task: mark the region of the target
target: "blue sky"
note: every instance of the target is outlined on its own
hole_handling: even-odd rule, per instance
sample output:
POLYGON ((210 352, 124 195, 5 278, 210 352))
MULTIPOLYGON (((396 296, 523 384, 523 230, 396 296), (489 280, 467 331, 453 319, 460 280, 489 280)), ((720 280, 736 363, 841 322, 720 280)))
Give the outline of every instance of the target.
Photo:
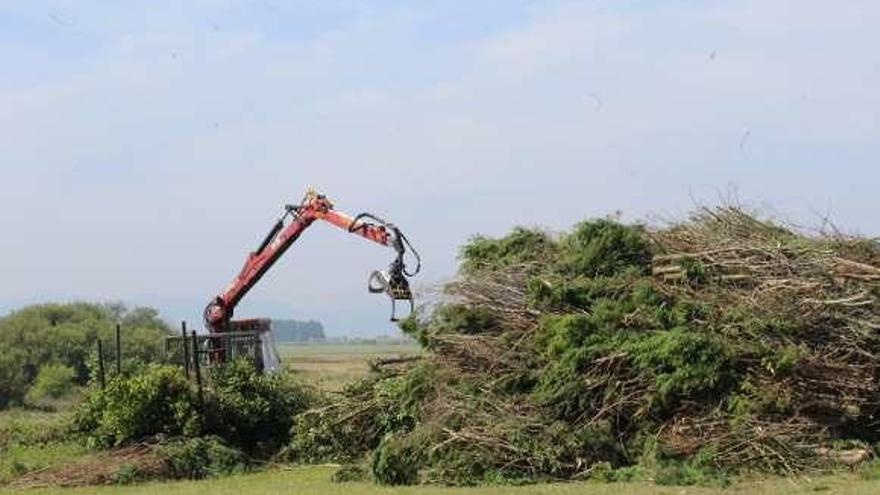
MULTIPOLYGON (((811 224, 828 214, 847 231, 880 235, 876 190, 880 182, 880 30, 880 1, 591 2, 517 1, 376 2, 348 1, 37 2, 0 1, 0 275, 0 312, 30 302, 61 299, 120 300, 159 307, 168 318, 196 320, 203 304, 227 283, 286 203, 298 200, 307 184, 318 186, 348 212, 373 211, 401 224, 424 254, 426 267, 420 282, 425 288, 454 274, 456 248, 473 233, 500 234, 517 224, 563 229, 582 218, 621 210, 627 219, 679 218, 695 205, 732 196, 774 214, 811 224)), ((240 306, 239 315, 322 319, 333 333, 391 333, 385 301, 364 293, 366 274, 388 263, 389 252, 316 224, 240 306)))

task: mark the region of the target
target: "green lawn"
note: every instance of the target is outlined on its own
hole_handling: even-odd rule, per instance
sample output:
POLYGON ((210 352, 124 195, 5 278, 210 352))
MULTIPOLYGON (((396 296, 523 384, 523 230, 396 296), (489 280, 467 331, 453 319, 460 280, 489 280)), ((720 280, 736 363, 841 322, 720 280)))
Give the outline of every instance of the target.
POLYGON ((304 381, 315 385, 327 391, 338 391, 346 384, 367 375, 369 370, 367 364, 370 359, 394 357, 417 354, 422 351, 416 344, 394 344, 388 343, 372 344, 293 344, 278 344, 278 350, 284 366, 300 375, 304 381))
MULTIPOLYGON (((254 474, 241 475, 203 481, 152 483, 130 486, 115 486, 62 489, 28 489, 26 495, 51 495, 102 494, 136 495, 146 494, 179 495, 203 494, 218 495, 263 495, 285 493, 299 495, 370 495, 374 494, 401 495, 583 495, 792 495, 820 493, 846 495, 875 495, 880 493, 880 481, 865 481, 852 474, 796 481, 777 479, 760 482, 742 482, 727 488, 687 487, 674 487, 658 486, 648 483, 605 484, 593 483, 544 484, 518 487, 500 486, 471 488, 417 487, 383 487, 368 483, 335 483, 328 481, 333 467, 310 467, 270 470, 254 474)), ((4 494, 24 492, 0 491, 4 494)))

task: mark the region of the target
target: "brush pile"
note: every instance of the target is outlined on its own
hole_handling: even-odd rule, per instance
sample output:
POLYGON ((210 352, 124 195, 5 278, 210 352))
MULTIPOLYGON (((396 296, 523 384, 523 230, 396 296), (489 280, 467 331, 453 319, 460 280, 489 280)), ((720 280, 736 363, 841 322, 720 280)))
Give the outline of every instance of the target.
POLYGON ((287 456, 296 460, 366 463, 376 481, 391 484, 432 483, 455 484, 589 478, 624 479, 640 476, 675 482, 698 482, 721 473, 752 471, 796 474, 862 461, 880 436, 880 242, 838 235, 808 235, 756 218, 735 207, 700 210, 687 221, 659 229, 623 225, 611 220, 586 221, 560 236, 522 227, 499 239, 478 237, 462 248, 459 278, 448 284, 430 314, 402 326, 428 350, 420 361, 379 369, 373 378, 351 385, 339 400, 297 416, 287 456))

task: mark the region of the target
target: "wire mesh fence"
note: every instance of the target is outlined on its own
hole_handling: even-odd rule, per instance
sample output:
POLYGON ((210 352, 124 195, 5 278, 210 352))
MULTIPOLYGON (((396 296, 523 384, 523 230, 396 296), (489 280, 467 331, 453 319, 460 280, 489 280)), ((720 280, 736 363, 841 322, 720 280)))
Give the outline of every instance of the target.
POLYGON ((169 362, 181 364, 187 372, 199 368, 203 369, 241 359, 248 359, 260 371, 263 366, 262 344, 259 334, 248 332, 230 332, 219 334, 194 334, 186 337, 180 336, 168 337, 165 342, 165 353, 169 362))

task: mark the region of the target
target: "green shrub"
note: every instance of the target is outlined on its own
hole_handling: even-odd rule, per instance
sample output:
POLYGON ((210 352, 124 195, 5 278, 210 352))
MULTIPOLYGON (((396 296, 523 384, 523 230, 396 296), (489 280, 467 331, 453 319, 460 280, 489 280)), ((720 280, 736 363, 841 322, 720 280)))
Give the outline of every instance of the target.
POLYGON ((210 386, 205 397, 206 430, 222 437, 232 444, 251 452, 258 450, 274 451, 289 441, 294 415, 305 410, 314 403, 314 394, 304 387, 285 381, 283 376, 275 374, 262 374, 257 372, 250 361, 242 359, 221 367, 217 367, 211 370, 210 386))
POLYGON ((570 474, 571 466, 579 461, 584 464, 590 465, 597 460, 607 460, 617 467, 625 462, 626 456, 611 424, 607 422, 598 422, 593 425, 576 426, 564 421, 555 421, 545 427, 539 436, 526 435, 527 442, 520 442, 531 451, 533 457, 539 461, 537 465, 540 471, 553 478, 565 477, 570 474))
POLYGON ((23 402, 27 389, 29 381, 26 372, 24 368, 26 364, 26 355, 22 350, 0 343, 0 410, 12 404, 19 404, 23 402))
POLYGON ((15 476, 20 476, 26 473, 30 470, 29 466, 28 466, 20 461, 16 460, 11 464, 10 469, 11 473, 15 476))
POLYGON ((175 435, 195 435, 201 432, 203 424, 198 408, 197 393, 184 376, 179 367, 167 365, 153 364, 146 367, 143 373, 129 377, 116 377, 108 381, 105 390, 93 389, 75 412, 74 429, 86 435, 92 444, 110 446, 138 440, 159 434, 175 435))
POLYGON ((369 474, 363 465, 358 464, 344 464, 332 474, 332 481, 337 483, 366 481, 369 477, 369 474))
POLYGON ((553 258, 558 250, 558 245, 548 234, 537 229, 530 229, 522 227, 516 227, 511 233, 504 237, 497 239, 488 238, 483 236, 476 236, 461 248, 460 255, 460 270, 465 273, 470 273, 480 270, 496 270, 513 265, 534 264, 548 261, 553 258))
POLYGON ((112 477, 112 483, 120 485, 127 485, 132 484, 138 481, 142 478, 142 474, 137 465, 129 463, 125 463, 119 466, 119 467, 112 477))
POLYGON ((212 434, 251 454, 270 454, 289 441, 293 416, 314 404, 315 395, 306 388, 287 382, 282 375, 261 375, 245 359, 213 369, 203 394, 204 405, 200 403, 196 388, 177 366, 155 364, 147 365, 138 375, 114 377, 108 381, 106 389, 92 388, 75 412, 74 430, 84 435, 91 445, 110 446, 119 445, 160 435, 168 437, 195 437, 212 434))
MULTIPOLYGON (((20 403, 42 367, 49 364, 66 366, 74 370, 74 381, 81 385, 86 384, 90 376, 89 361, 98 339, 108 343, 112 342, 117 321, 122 325, 123 361, 153 362, 162 359, 164 338, 170 331, 166 324, 158 317, 158 311, 148 308, 137 308, 129 310, 120 304, 105 304, 72 303, 68 304, 44 304, 25 307, 0 318, 0 408, 12 402, 20 403)), ((106 358, 111 361, 115 358, 115 346, 105 345, 106 358)))
POLYGON ((629 268, 635 268, 643 272, 647 272, 651 259, 651 251, 642 234, 642 229, 638 227, 626 226, 611 220, 603 219, 583 222, 576 225, 572 232, 563 237, 560 269, 564 274, 592 277, 613 275, 624 271, 629 268))
POLYGON ((244 471, 247 467, 247 458, 243 452, 230 446, 220 438, 215 436, 182 439, 160 446, 159 453, 165 463, 172 478, 199 479, 244 471))
POLYGON ((378 483, 388 485, 413 485, 419 481, 419 470, 425 462, 427 453, 425 446, 418 442, 418 438, 411 435, 388 435, 373 452, 371 467, 372 476, 378 483))
POLYGON ((698 286, 706 282, 707 278, 706 266, 701 261, 688 257, 684 257, 679 262, 685 280, 691 285, 698 286))
POLYGON ((72 367, 61 364, 47 364, 42 366, 37 374, 33 384, 28 393, 28 400, 37 400, 49 398, 56 399, 71 392, 75 384, 75 371, 72 367))
MULTIPOLYGON (((479 453, 463 448, 450 447, 432 452, 424 462, 423 476, 426 482, 443 484, 449 486, 472 486, 485 482, 490 478, 497 484, 507 484, 511 474, 502 470, 493 470, 492 466, 488 465, 479 453)), ((427 444, 424 449, 431 448, 427 444)))
POLYGON ((309 463, 334 462, 349 462, 376 445, 379 437, 372 417, 368 415, 358 419, 364 419, 363 423, 352 424, 347 422, 337 423, 339 418, 337 411, 319 409, 294 416, 290 434, 291 442, 278 453, 278 459, 288 462, 309 463))
POLYGON ((557 274, 549 274, 534 278, 529 281, 527 287, 527 299, 530 305, 536 309, 553 312, 566 312, 572 310, 589 309, 597 302, 604 299, 619 300, 629 297, 633 290, 633 286, 640 283, 644 285, 643 277, 638 270, 628 269, 614 276, 582 277, 564 277, 557 274))
POLYGON ((655 405, 667 405, 678 399, 687 397, 691 399, 728 390, 735 382, 729 348, 723 340, 711 334, 692 332, 684 328, 675 328, 668 331, 657 332, 622 347, 632 355, 632 359, 637 368, 652 375, 656 384, 656 392, 655 405))

